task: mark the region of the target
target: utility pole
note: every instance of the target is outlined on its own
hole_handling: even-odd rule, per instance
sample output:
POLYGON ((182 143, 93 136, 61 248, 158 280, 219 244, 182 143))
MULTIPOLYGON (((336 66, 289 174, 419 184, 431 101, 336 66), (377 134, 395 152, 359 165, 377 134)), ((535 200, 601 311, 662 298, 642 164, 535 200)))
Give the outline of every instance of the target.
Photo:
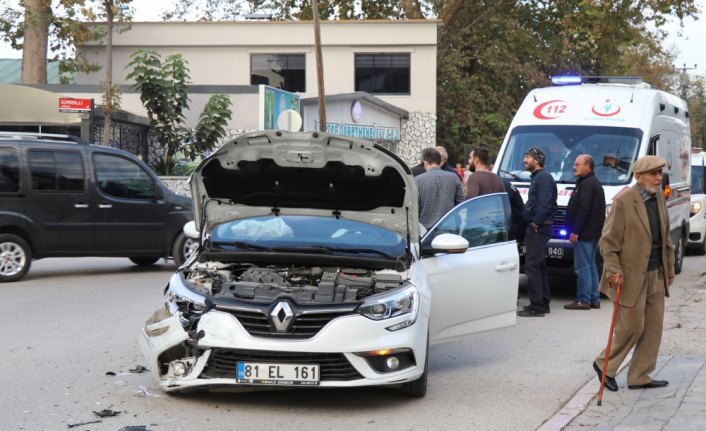
MULTIPOLYGON (((694 67, 687 68, 685 62, 683 66, 680 70, 681 70, 682 74, 681 81, 681 95, 682 99, 687 100, 688 80, 688 78, 687 71, 691 70, 695 70, 698 66, 694 63, 694 67)), ((676 68, 675 69, 679 70, 679 68, 674 67, 676 68)))
POLYGON ((320 22, 318 4, 318 0, 312 0, 312 12, 314 21, 315 31, 316 64, 317 68, 318 99, 319 103, 319 127, 320 131, 325 132, 327 131, 327 127, 325 101, 325 96, 323 70, 322 54, 321 49, 320 22))

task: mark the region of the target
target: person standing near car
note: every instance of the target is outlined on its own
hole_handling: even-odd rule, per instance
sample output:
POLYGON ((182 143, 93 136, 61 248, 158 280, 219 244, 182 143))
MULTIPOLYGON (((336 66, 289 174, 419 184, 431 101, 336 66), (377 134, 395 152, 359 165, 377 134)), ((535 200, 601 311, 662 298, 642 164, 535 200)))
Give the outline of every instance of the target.
POLYGON ((576 186, 571 195, 567 208, 567 225, 570 230, 569 240, 574 246, 574 269, 577 276, 577 292, 575 301, 564 306, 566 310, 588 310, 592 308, 600 308, 600 294, 598 290, 599 278, 596 263, 597 244, 600 237, 605 219, 605 197, 602 185, 594 173, 595 162, 590 155, 582 154, 575 159, 573 170, 576 177, 576 186))
POLYGON ((464 201, 463 189, 458 175, 454 172, 448 172, 440 168, 441 156, 436 148, 427 148, 422 151, 422 159, 426 172, 415 177, 418 189, 419 203, 419 221, 425 228, 429 229, 445 214, 456 205, 464 201))
MULTIPOLYGON (((665 380, 653 380, 649 375, 655 370, 663 329, 665 298, 669 296, 669 287, 674 281, 674 246, 670 237, 669 217, 661 187, 665 160, 657 156, 643 156, 636 161, 632 169, 637 183, 616 197, 605 222, 599 244, 604 261, 603 272, 599 290, 615 302, 616 286, 623 285, 619 299, 616 324, 606 371, 605 387, 612 391, 617 391, 618 387, 614 377, 629 351, 634 348, 627 376, 628 389, 640 389, 664 387, 669 383, 665 380)), ((605 349, 593 361, 593 367, 600 379, 606 354, 605 349)))
POLYGON ((547 245, 552 233, 554 217, 557 209, 557 189, 555 181, 551 174, 544 169, 545 159, 545 152, 540 148, 535 146, 528 149, 524 157, 524 164, 527 171, 531 172, 531 182, 528 194, 528 199, 524 207, 527 226, 525 232, 525 265, 524 270, 528 280, 528 292, 530 304, 516 314, 522 317, 541 317, 550 312, 549 304, 551 300, 547 277, 545 255, 547 245))
POLYGON ((487 148, 483 147, 476 147, 471 152, 469 156, 469 165, 470 169, 473 174, 468 179, 466 183, 466 199, 488 194, 505 192, 505 187, 500 177, 494 173, 490 171, 489 165, 489 152, 487 148))

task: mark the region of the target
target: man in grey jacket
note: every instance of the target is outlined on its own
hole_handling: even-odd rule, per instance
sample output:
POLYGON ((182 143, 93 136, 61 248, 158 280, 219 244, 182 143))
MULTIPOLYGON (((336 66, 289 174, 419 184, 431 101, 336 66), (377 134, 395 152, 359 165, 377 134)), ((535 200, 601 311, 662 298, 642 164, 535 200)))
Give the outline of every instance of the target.
POLYGON ((458 174, 440 170, 441 154, 434 148, 427 148, 422 151, 422 159, 426 172, 415 177, 418 186, 419 204, 419 221, 427 230, 452 208, 465 200, 463 189, 458 174))

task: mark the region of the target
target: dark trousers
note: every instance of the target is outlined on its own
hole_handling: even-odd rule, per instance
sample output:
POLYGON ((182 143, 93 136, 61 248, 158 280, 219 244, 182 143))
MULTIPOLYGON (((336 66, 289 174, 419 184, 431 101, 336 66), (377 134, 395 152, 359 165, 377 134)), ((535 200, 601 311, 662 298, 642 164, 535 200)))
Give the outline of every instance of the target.
POLYGON ((541 224, 537 233, 529 224, 526 229, 525 242, 526 247, 524 272, 528 279, 528 294, 531 306, 543 307, 549 305, 551 298, 547 279, 545 253, 553 228, 553 224, 541 224))

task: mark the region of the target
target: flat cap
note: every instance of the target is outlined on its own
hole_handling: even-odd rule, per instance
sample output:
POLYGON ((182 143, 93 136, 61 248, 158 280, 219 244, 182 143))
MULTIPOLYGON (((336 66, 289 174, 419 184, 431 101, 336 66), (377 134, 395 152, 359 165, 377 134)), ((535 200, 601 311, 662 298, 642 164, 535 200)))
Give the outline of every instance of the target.
POLYGON ((651 171, 662 167, 666 165, 666 161, 662 158, 658 156, 651 155, 647 155, 640 158, 634 163, 633 168, 633 173, 642 173, 651 171))

